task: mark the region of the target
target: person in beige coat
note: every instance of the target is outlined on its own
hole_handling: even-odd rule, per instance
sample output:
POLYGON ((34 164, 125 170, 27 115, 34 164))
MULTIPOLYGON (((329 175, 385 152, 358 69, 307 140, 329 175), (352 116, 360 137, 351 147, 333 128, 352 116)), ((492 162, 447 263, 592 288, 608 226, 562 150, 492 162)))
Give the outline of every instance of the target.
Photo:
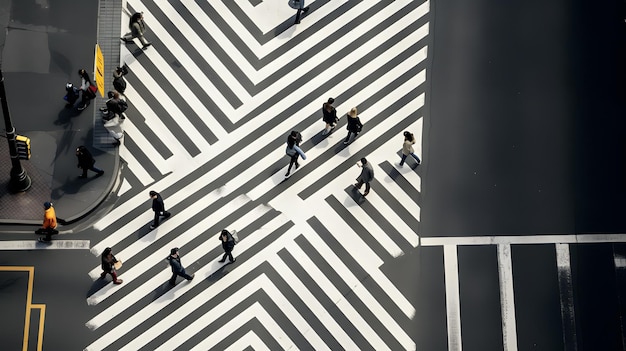
POLYGON ((411 155, 416 161, 418 166, 422 163, 420 159, 414 152, 413 146, 411 145, 415 144, 415 138, 413 134, 407 131, 406 131, 402 134, 404 134, 404 141, 402 151, 402 157, 400 162, 399 165, 401 167, 403 166, 407 156, 411 155))

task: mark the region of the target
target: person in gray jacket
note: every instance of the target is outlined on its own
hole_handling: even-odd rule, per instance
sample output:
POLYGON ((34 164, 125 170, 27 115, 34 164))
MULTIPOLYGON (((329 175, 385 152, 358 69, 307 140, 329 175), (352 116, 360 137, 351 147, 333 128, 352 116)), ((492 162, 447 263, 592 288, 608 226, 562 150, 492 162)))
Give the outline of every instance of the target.
POLYGON ((363 184, 365 184, 365 191, 362 196, 368 196, 370 189, 370 183, 374 178, 374 170, 372 166, 365 158, 361 158, 361 165, 362 169, 361 173, 357 179, 357 183, 355 185, 356 188, 360 190, 363 184))
POLYGON ((152 44, 146 40, 144 36, 145 30, 145 23, 143 19, 143 13, 134 13, 131 17, 129 22, 129 26, 130 32, 126 34, 120 39, 126 42, 130 42, 133 38, 138 38, 142 44, 144 49, 145 49, 152 44))
POLYGON ((175 285, 177 276, 180 276, 190 281, 194 278, 195 275, 191 275, 187 274, 181 262, 180 256, 178 252, 180 250, 177 248, 171 248, 171 254, 167 258, 171 267, 173 274, 169 282, 170 285, 175 285))

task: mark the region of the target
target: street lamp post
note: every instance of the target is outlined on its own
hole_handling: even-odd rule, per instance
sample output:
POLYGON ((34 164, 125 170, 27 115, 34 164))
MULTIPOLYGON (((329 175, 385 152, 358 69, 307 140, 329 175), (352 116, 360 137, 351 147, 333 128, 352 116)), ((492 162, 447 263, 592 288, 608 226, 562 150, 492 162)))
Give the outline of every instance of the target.
POLYGON ((21 165, 17 149, 17 146, 15 130, 10 117, 8 104, 6 98, 6 93, 4 83, 4 79, 1 68, 0 71, 0 99, 2 107, 2 111, 4 116, 5 126, 11 160, 12 166, 10 173, 10 178, 9 187, 12 192, 22 192, 28 190, 31 185, 31 180, 21 165))

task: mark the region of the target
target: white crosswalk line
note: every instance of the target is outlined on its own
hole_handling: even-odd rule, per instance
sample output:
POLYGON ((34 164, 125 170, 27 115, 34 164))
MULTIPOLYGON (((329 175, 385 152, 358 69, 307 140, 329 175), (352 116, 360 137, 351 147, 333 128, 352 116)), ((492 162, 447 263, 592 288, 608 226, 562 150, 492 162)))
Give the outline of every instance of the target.
POLYGON ((460 307, 458 265, 457 247, 453 245, 446 245, 444 248, 444 260, 445 272, 446 298, 447 321, 448 333, 448 350, 453 351, 462 351, 461 324, 460 307))
POLYGON ((511 253, 511 246, 507 244, 499 244, 497 247, 498 263, 498 269, 500 281, 501 315, 502 313, 502 332, 504 351, 517 351, 517 334, 515 314, 515 309, 511 253))
POLYGON ((129 117, 124 120, 123 125, 124 131, 126 135, 125 138, 131 138, 133 141, 156 167, 162 175, 170 172, 172 168, 154 147, 135 126, 132 122, 131 117, 129 117))
POLYGON ((244 335, 238 339, 225 349, 225 351, 235 351, 242 350, 248 348, 252 348, 253 350, 264 351, 270 351, 269 347, 268 347, 254 331, 249 331, 244 335))

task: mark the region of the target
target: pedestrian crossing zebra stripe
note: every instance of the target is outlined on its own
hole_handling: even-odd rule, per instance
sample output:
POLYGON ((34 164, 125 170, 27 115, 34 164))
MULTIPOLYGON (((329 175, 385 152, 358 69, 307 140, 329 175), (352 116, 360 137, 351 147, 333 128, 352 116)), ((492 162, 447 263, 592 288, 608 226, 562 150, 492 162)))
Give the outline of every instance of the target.
POLYGON ((498 269, 500 281, 500 290, 502 321, 502 333, 504 348, 505 351, 517 351, 517 334, 515 314, 514 294, 512 268, 511 255, 511 248, 510 244, 500 244, 497 246, 498 260, 498 269))
MULTIPOLYGON (((170 304, 177 298, 188 291, 215 271, 215 267, 213 265, 203 267, 195 272, 196 277, 193 281, 179 285, 152 301, 138 313, 133 315, 116 325, 85 349, 89 350, 99 350, 104 348, 116 339, 122 337, 137 327, 147 319, 170 304)), ((192 308, 201 304, 197 301, 205 301, 215 296, 254 269, 259 262, 263 262, 270 258, 283 247, 283 243, 293 240, 298 234, 297 228, 291 226, 283 232, 284 226, 277 230, 281 235, 254 255, 252 259, 237 263, 238 267, 223 278, 218 280, 202 294, 195 295, 185 306, 192 308)), ((251 246, 251 241, 255 241, 255 234, 262 237, 262 228, 240 242, 237 247, 239 254, 246 248, 251 246)), ((124 306, 118 302, 111 312, 118 311, 124 306)), ((198 247, 185 256, 201 251, 204 247, 198 247)), ((88 323, 89 328, 99 327, 99 325, 88 323)), ((247 284, 247 286, 254 286, 259 284, 247 284)), ((103 323, 109 320, 103 317, 103 323)))
POLYGON ((445 245, 444 250, 445 282, 446 290, 446 306, 447 316, 448 338, 448 351, 462 351, 461 325, 461 313, 460 308, 459 285, 458 260, 457 255, 457 246, 453 245, 445 245))
POLYGON ((240 338, 236 340, 225 349, 225 351, 234 351, 243 350, 249 348, 258 351, 272 351, 254 331, 250 330, 244 335, 240 338))

